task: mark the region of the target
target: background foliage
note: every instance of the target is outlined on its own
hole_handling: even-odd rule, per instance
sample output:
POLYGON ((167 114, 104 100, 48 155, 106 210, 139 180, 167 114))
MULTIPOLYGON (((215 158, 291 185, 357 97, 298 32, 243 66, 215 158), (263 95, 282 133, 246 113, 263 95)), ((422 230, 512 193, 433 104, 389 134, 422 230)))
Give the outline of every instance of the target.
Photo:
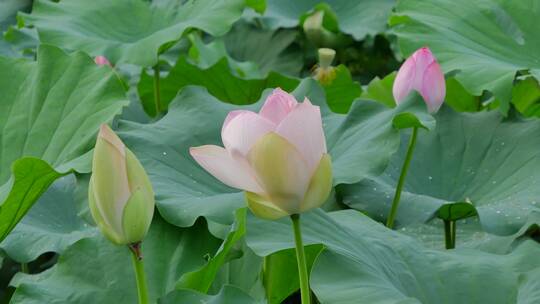
POLYGON ((220 128, 226 113, 234 109, 258 109, 272 88, 280 87, 321 107, 328 147, 333 159, 334 189, 326 205, 302 217, 312 288, 319 303, 510 303, 531 304, 540 302, 540 230, 540 121, 540 41, 537 32, 540 4, 537 0, 398 0, 319 1, 245 0, 153 0, 60 0, 0 0, 0 263, 1 303, 135 303, 136 289, 127 249, 112 245, 99 234, 87 210, 87 193, 92 149, 99 124, 110 123, 147 170, 156 193, 157 211, 144 247, 151 299, 159 303, 298 303, 298 280, 290 224, 286 220, 271 222, 257 219, 247 210, 241 193, 224 185, 200 168, 187 153, 190 146, 220 143, 220 128), (446 74, 447 93, 444 107, 435 115, 428 114, 420 96, 414 95, 396 108, 391 88, 401 61, 422 45, 430 47, 446 74), (410 131, 414 125, 421 128, 398 214, 395 232, 384 227, 410 131), (335 76, 322 84, 313 79, 319 47, 335 48, 335 76), (442 217, 457 220, 457 249, 445 251, 442 217), (93 56, 105 55, 114 66, 95 66, 93 56), (155 104, 156 78, 159 82, 160 104, 155 104))

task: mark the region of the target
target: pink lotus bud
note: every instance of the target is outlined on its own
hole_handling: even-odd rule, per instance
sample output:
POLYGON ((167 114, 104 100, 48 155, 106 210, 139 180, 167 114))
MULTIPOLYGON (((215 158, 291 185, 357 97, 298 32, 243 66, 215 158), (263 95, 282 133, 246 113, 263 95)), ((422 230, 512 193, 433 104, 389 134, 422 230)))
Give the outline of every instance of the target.
POLYGON ((409 57, 400 68, 394 82, 393 89, 393 94, 394 98, 398 104, 403 101, 412 90, 416 90, 424 99, 431 113, 438 111, 444 101, 446 91, 444 74, 432 53, 426 46, 418 50, 409 57))
POLYGON ((319 106, 313 106, 307 98, 299 104, 294 97, 280 89, 276 89, 267 99, 259 113, 241 110, 230 112, 223 125, 221 136, 225 148, 213 145, 208 145, 190 148, 190 153, 201 166, 226 185, 246 191, 248 206, 258 216, 269 219, 275 219, 288 215, 300 213, 321 206, 328 197, 332 186, 331 161, 327 151, 319 106))
POLYGON ((96 56, 94 59, 95 63, 100 66, 107 65, 112 67, 112 65, 108 60, 106 57, 102 56, 96 56))

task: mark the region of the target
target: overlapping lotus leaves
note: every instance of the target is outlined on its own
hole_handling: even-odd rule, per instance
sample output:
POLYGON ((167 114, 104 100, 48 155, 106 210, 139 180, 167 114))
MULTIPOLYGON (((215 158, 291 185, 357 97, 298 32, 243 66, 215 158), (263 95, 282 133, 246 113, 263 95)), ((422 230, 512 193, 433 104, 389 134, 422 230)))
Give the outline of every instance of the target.
MULTIPOLYGON (((471 249, 444 251, 439 251, 426 248, 412 238, 390 230, 357 211, 349 210, 327 213, 317 210, 303 215, 303 236, 306 244, 323 243, 327 248, 317 259, 311 272, 311 286, 321 303, 352 303, 357 301, 371 303, 482 303, 518 303, 529 304, 539 299, 533 287, 539 284, 538 277, 534 277, 540 267, 540 261, 535 258, 540 252, 540 247, 533 241, 527 240, 509 254, 499 255, 471 249)), ((295 247, 289 221, 263 221, 253 216, 248 216, 247 225, 247 243, 258 255, 263 256, 282 249, 295 247)))
POLYGON ((49 252, 54 252, 61 253, 67 248, 80 239, 89 237, 98 232, 94 227, 89 225, 82 219, 78 215, 79 211, 74 192, 75 184, 75 177, 71 175, 59 179, 41 196, 34 206, 26 215, 10 234, 0 244, 0 248, 12 259, 18 262, 27 263, 33 261, 42 254, 49 252))
MULTIPOLYGON (((10 283, 18 288, 11 300, 17 303, 85 303, 137 303, 137 291, 132 287, 136 285, 127 246, 115 246, 99 234, 94 237, 80 240, 65 251, 55 266, 47 271, 34 275, 20 274, 10 283)), ((166 223, 158 215, 154 220, 143 245, 145 264, 147 275, 150 298, 153 304, 156 299, 165 295, 175 289, 175 282, 185 273, 196 269, 203 265, 206 261, 204 257, 215 252, 221 242, 209 234, 204 223, 200 222, 193 227, 179 230, 179 228, 166 223)))
POLYGON ((456 77, 473 95, 481 95, 484 90, 489 90, 501 101, 500 108, 504 113, 508 110, 512 92, 512 84, 517 71, 526 70, 540 80, 540 61, 536 54, 540 53, 540 39, 535 21, 540 17, 540 8, 536 0, 511 1, 485 0, 472 2, 465 0, 452 1, 438 0, 427 1, 419 0, 408 0, 397 3, 395 15, 389 21, 399 38, 398 43, 406 56, 418 48, 426 45, 430 47, 446 72, 457 71, 456 77))
MULTIPOLYGON (((14 259, 22 268, 11 280, 13 303, 136 303, 138 297, 129 248, 112 244, 91 224, 87 198, 91 157, 100 124, 108 123, 141 163, 152 184, 158 209, 142 246, 150 303, 295 303, 299 284, 291 219, 264 220, 255 216, 276 211, 261 202, 268 197, 282 208, 278 215, 299 214, 311 288, 319 302, 337 304, 362 303, 387 304, 453 303, 540 304, 540 122, 537 117, 540 109, 540 37, 537 24, 540 17, 539 0, 354 0, 153 0, 33 0, 0 0, 0 129, 0 261, 9 272, 14 259), (327 155, 308 145, 298 146, 264 130, 260 141, 245 153, 269 196, 229 188, 204 170, 189 153, 191 146, 224 145, 220 136, 226 116, 233 110, 259 111, 267 96, 278 87, 320 107, 327 155), (405 181, 394 230, 384 227, 401 170, 412 128, 419 128, 418 140, 405 181), (457 222, 456 249, 445 250, 443 220, 457 222), (155 111, 153 72, 159 68, 161 105, 155 111), (333 47, 326 61, 335 61, 336 66, 315 59, 318 47, 333 47), (404 62, 400 74, 390 73, 396 63, 416 51, 418 56, 404 62), (309 171, 316 174, 295 184, 282 181, 309 171), (301 165, 305 159, 313 167, 273 166, 274 162, 301 165), (322 202, 329 191, 330 197, 320 209, 302 212, 322 202), (302 197, 302 209, 285 205, 302 197), (113 65, 96 66, 95 55, 113 65), (436 57, 446 75, 433 67, 436 57)), ((126 219, 149 218, 151 208, 126 209, 126 219)), ((102 185, 110 186, 107 162, 97 156, 102 185)), ((140 236, 146 226, 123 221, 116 223, 140 236)), ((308 124, 296 117, 294 130, 302 139, 308 124)), ((117 198, 115 189, 104 187, 98 197, 117 198)), ((150 198, 133 195, 141 205, 150 198)), ((228 173, 235 169, 215 162, 228 173)), ((317 111, 317 135, 322 135, 317 111)), ((141 239, 134 236, 122 244, 141 239)))
POLYGON ((0 196, 4 202, 0 210, 0 239, 3 239, 53 181, 72 170, 83 172, 89 172, 89 152, 93 146, 99 125, 112 120, 127 103, 121 82, 110 68, 98 68, 89 56, 79 52, 68 55, 55 47, 43 45, 38 50, 37 61, 0 57, 0 86, 2 90, 0 97, 0 137, 3 143, 0 149, 0 196))
MULTIPOLYGON (((7 30, 9 26, 16 23, 16 15, 19 10, 25 11, 29 11, 31 7, 32 1, 28 0, 4 0, 0 2, 0 34, 7 30)), ((11 43, 8 43, 3 35, 0 35, 0 55, 7 56, 11 56, 15 57, 19 56, 11 43)))
MULTIPOLYGON (((258 103, 247 106, 235 106, 218 101, 201 88, 189 87, 182 90, 171 104, 168 113, 159 121, 149 124, 121 121, 119 125, 119 135, 138 157, 147 171, 154 187, 158 209, 167 221, 180 226, 191 226, 199 215, 221 223, 231 223, 235 209, 245 206, 243 195, 239 192, 220 183, 196 164, 188 153, 188 147, 199 146, 205 144, 223 145, 219 136, 223 120, 229 111, 239 109, 258 110, 266 96, 267 91, 258 103)), ((409 124, 422 122, 429 126, 432 119, 427 113, 425 105, 418 95, 411 95, 410 101, 395 109, 389 109, 378 103, 370 101, 356 101, 348 115, 334 114, 326 107, 323 89, 312 80, 304 80, 293 93, 299 101, 307 96, 313 104, 321 106, 329 153, 332 157, 334 184, 356 182, 369 175, 376 175, 383 171, 391 155, 397 150, 399 143, 398 131, 393 125, 393 119, 409 124), (415 121, 408 121, 397 114, 409 113, 408 118, 420 117, 415 121)))
MULTIPOLYGON (((384 32, 386 28, 386 19, 390 14, 395 2, 394 0, 362 0, 356 1, 338 0, 325 1, 337 18, 339 30, 345 33, 352 35, 355 39, 360 40, 364 39, 368 35, 375 35, 384 32)), ((271 28, 286 27, 293 27, 298 25, 302 16, 311 11, 319 5, 322 1, 312 0, 289 1, 285 0, 268 0, 263 19, 271 28)))
POLYGON ((264 74, 273 71, 290 76, 300 76, 304 64, 304 60, 302 50, 294 45, 298 37, 298 32, 293 29, 271 29, 263 28, 244 22, 238 21, 233 27, 229 33, 223 37, 227 52, 233 58, 240 61, 246 61, 255 63, 264 74))
MULTIPOLYGON (((181 56, 165 78, 160 80, 161 110, 165 110, 181 89, 190 85, 204 86, 212 95, 225 102, 233 104, 244 105, 253 103, 259 100, 264 89, 279 87, 287 91, 293 90, 298 84, 300 80, 274 72, 270 72, 265 75, 258 70, 257 66, 249 62, 238 62, 227 56, 224 44, 219 41, 206 45, 198 38, 192 38, 193 44, 190 52, 195 58, 191 58, 187 56, 181 56)), ((143 72, 137 89, 145 111, 150 115, 155 116, 154 85, 154 76, 143 72)))
POLYGON ((0 2, 0 32, 2 32, 10 25, 16 23, 16 15, 18 11, 29 11, 30 6, 32 1, 28 0, 4 0, 0 2))
POLYGON ((240 17, 245 5, 245 0, 206 0, 188 1, 184 3, 174 0, 169 0, 153 2, 124 0, 99 0, 93 1, 76 0, 56 3, 51 1, 36 1, 31 14, 22 14, 24 22, 37 28, 41 42, 57 45, 67 50, 82 50, 94 56, 104 55, 113 63, 128 63, 144 66, 152 66, 157 63, 159 54, 180 39, 185 30, 192 28, 196 28, 217 36, 225 34, 233 23, 240 17))
MULTIPOLYGON (((461 202, 468 200, 476 207, 482 227, 488 232, 498 234, 513 234, 522 227, 531 212, 539 209, 540 185, 540 173, 537 169, 540 164, 540 136, 540 122, 536 120, 509 119, 505 120, 499 112, 456 113, 446 107, 436 116, 437 128, 430 132, 420 132, 417 145, 405 184, 396 222, 402 227, 412 223, 424 222, 433 217, 441 205, 448 202, 461 202)), ((340 188, 344 203, 359 210, 363 210, 375 218, 381 220, 387 215, 403 159, 406 147, 402 145, 401 151, 395 155, 384 173, 380 176, 367 179, 358 184, 340 188)))

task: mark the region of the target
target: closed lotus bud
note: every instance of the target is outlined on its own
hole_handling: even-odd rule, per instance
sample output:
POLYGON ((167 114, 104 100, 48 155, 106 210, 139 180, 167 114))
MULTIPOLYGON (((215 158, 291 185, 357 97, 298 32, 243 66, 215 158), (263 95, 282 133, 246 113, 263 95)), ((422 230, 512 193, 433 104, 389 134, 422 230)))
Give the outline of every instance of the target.
POLYGON ((112 131, 108 125, 103 124, 100 128, 93 156, 92 171, 89 186, 89 203, 92 216, 102 233, 111 241, 116 244, 125 245, 140 242, 145 236, 149 228, 154 212, 154 193, 149 179, 144 169, 134 154, 127 148, 116 134, 112 131))
POLYGON ((404 63, 399 70, 394 82, 393 89, 393 94, 394 98, 398 104, 403 101, 412 90, 416 90, 423 98, 427 105, 430 112, 433 113, 438 111, 444 101, 446 90, 444 74, 432 53, 427 47, 423 47, 411 55, 404 63))
POLYGON ((313 106, 307 98, 299 104, 294 97, 280 89, 276 89, 266 100, 259 113, 241 110, 230 112, 224 122, 221 134, 224 147, 209 145, 191 148, 190 153, 201 166, 226 185, 245 191, 248 206, 257 216, 268 219, 276 219, 287 215, 298 214, 320 206, 326 201, 332 187, 331 159, 327 152, 319 106, 313 106))
POLYGON ((100 66, 107 65, 112 67, 112 65, 108 60, 106 57, 102 56, 97 56, 94 58, 94 62, 98 65, 100 66))

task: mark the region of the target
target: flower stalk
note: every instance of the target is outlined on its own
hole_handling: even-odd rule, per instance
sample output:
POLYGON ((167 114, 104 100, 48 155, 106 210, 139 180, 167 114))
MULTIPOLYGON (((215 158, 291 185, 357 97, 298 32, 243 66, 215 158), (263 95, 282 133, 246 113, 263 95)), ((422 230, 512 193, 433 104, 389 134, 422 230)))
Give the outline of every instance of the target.
POLYGON ((292 219, 295 242, 297 261, 298 266, 299 280, 301 295, 301 304, 311 304, 310 295, 309 278, 307 268, 305 255, 301 232, 300 215, 298 214, 294 214, 289 217, 292 219))
POLYGON ((138 296, 138 304, 149 304, 148 294, 148 290, 147 285, 144 268, 143 259, 141 248, 141 242, 138 242, 128 245, 128 247, 130 250, 134 269, 135 273, 137 286, 138 296))
POLYGON ((456 221, 448 220, 444 220, 445 241, 445 248, 448 249, 453 249, 455 248, 456 236, 456 221))
POLYGON ((387 219, 386 226, 391 229, 393 228, 395 219, 397 212, 398 207, 400 200, 402 190, 413 153, 415 148, 418 130, 418 127, 414 127, 409 142, 405 160, 403 164, 398 182, 394 196, 390 213, 387 219))
POLYGON ((21 272, 27 274, 29 274, 30 273, 29 268, 29 267, 28 263, 21 263, 20 266, 21 268, 21 272))
POLYGON ((154 75, 154 83, 153 81, 154 87, 154 95, 155 111, 155 115, 158 116, 161 111, 161 103, 160 98, 161 100, 160 93, 160 72, 159 63, 153 67, 154 75))

